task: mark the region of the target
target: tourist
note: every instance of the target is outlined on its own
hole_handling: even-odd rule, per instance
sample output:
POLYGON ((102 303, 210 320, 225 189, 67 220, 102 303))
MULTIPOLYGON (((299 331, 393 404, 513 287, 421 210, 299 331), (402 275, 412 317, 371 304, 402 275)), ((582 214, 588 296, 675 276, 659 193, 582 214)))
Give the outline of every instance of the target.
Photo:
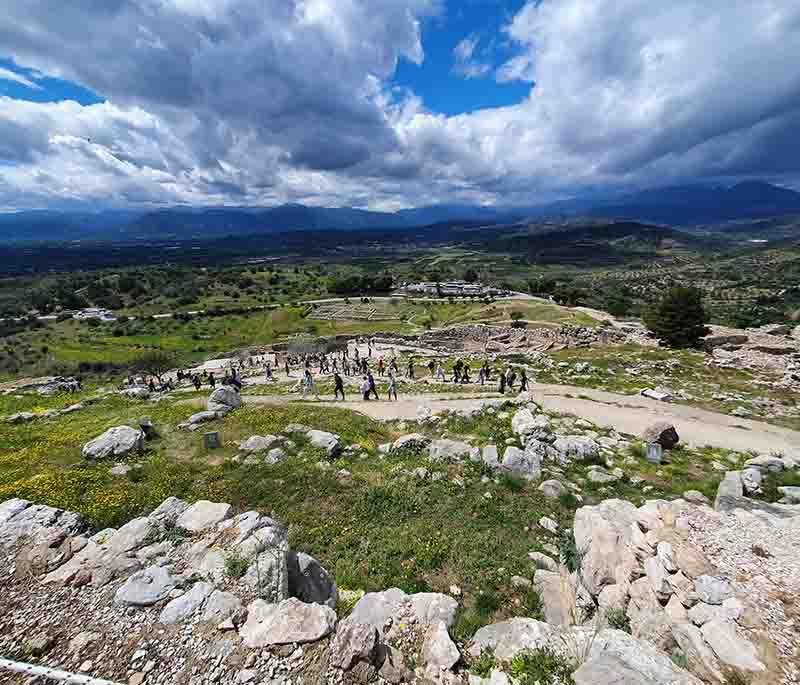
POLYGON ((439 361, 436 368, 436 378, 443 383, 446 381, 446 377, 444 368, 439 361))
POLYGON ((368 394, 374 394, 375 399, 379 401, 379 397, 377 392, 374 378, 371 372, 367 371, 367 378, 369 383, 369 387, 368 394))
POLYGON ((522 369, 520 376, 520 391, 523 392, 527 391, 528 387, 528 381, 525 369, 522 369))
POLYGON ((345 401, 345 396, 344 385, 343 380, 339 374, 338 371, 334 371, 333 375, 335 388, 334 389, 334 400, 338 399, 340 393, 342 401, 345 401))
POLYGON ((309 368, 306 368, 305 371, 302 396, 304 400, 309 392, 313 393, 313 394, 318 401, 320 398, 317 391, 313 376, 309 368))
POLYGON ((383 377, 384 373, 385 367, 383 358, 381 357, 378 362, 378 370, 379 376, 383 377))
POLYGON ((397 389, 397 382, 396 377, 391 372, 389 375, 388 393, 389 399, 391 402, 393 395, 396 402, 398 400, 397 389))
POLYGON ((483 368, 483 366, 479 368, 478 377, 478 382, 482 387, 484 384, 486 379, 484 366, 483 368))
POLYGON ((213 390, 216 386, 216 380, 215 376, 213 372, 210 372, 208 380, 210 385, 213 390))
POLYGON ((501 373, 499 379, 499 391, 501 394, 505 394, 506 386, 506 375, 503 373, 501 373))
POLYGON ((414 361, 412 356, 408 361, 407 368, 407 374, 408 378, 413 380, 415 376, 414 375, 414 361))
POLYGON ((360 387, 364 401, 369 401, 370 397, 370 384, 368 378, 364 376, 360 387))
POLYGON ((427 367, 430 373, 432 379, 435 375, 435 365, 434 360, 431 359, 427 365, 427 367))
POLYGON ((466 384, 471 382, 470 375, 470 368, 468 364, 465 364, 463 368, 461 382, 462 384, 466 384))
POLYGON ((266 380, 269 381, 275 380, 273 378, 273 374, 272 367, 270 362, 267 362, 266 367, 266 380))

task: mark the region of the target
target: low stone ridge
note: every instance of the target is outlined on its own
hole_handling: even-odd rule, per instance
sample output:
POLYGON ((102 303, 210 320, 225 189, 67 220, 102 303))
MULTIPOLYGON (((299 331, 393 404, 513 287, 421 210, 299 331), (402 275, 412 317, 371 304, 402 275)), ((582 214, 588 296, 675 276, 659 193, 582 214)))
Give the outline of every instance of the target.
MULTIPOLYGON (((454 597, 434 592, 408 594, 397 588, 364 594, 339 622, 335 610, 338 592, 334 578, 312 556, 289 550, 286 531, 278 522, 256 511, 235 514, 229 504, 168 498, 148 516, 135 518, 120 528, 91 532, 77 514, 16 499, 0 503, 0 544, 8 571, 0 576, 0 588, 9 602, 7 637, 0 638, 4 654, 50 659, 77 668, 88 656, 117 651, 103 676, 138 682, 209 682, 430 683, 462 684, 514 683, 504 670, 521 652, 545 648, 573 665, 576 685, 610 682, 661 685, 726 685, 733 672, 746 680, 756 676, 787 685, 797 682, 792 657, 798 632, 789 619, 766 599, 778 579, 788 593, 797 593, 800 574, 791 560, 799 532, 792 518, 739 509, 724 514, 684 501, 651 500, 640 506, 614 499, 578 509, 572 528, 580 566, 573 574, 549 556, 530 553, 536 567, 532 587, 540 595, 544 621, 519 616, 480 628, 466 644, 458 645, 451 636, 460 604, 454 597), (487 680, 468 673, 469 663, 489 651, 497 664, 487 680), (766 557, 755 557, 754 538, 769 546, 766 557), (631 634, 606 627, 626 622, 631 634), (679 650, 685 669, 670 657, 679 650), (796 571, 774 576, 777 567, 796 571)), ((560 530, 553 520, 547 530, 560 530)))

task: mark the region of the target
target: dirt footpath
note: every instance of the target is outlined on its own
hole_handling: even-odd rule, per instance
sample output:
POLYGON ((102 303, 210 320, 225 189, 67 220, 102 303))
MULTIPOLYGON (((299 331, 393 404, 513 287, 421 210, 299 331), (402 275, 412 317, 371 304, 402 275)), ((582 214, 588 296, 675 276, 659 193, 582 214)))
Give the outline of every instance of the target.
MULTIPOLYGON (((800 456, 800 432, 777 426, 677 404, 663 403, 636 395, 624 395, 578 387, 557 385, 530 384, 531 395, 549 411, 582 417, 602 426, 613 428, 622 433, 640 435, 646 427, 659 419, 674 423, 683 442, 696 447, 709 446, 740 451, 752 450, 764 454, 775 452, 800 456)), ((399 402, 351 400, 337 404, 379 420, 416 419, 420 408, 427 407, 433 412, 474 408, 479 406, 483 398, 501 396, 496 394, 462 397, 444 394, 402 395, 399 402)), ((298 397, 243 396, 244 402, 260 404, 285 403, 298 397)))

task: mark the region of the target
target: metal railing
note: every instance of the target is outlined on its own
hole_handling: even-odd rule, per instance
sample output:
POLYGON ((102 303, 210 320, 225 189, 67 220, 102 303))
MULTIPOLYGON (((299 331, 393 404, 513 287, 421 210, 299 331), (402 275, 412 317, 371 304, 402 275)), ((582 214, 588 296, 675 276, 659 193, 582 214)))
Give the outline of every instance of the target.
POLYGON ((121 683, 83 674, 76 674, 58 669, 0 658, 0 670, 4 670, 34 676, 41 676, 53 680, 76 685, 124 685, 121 683))

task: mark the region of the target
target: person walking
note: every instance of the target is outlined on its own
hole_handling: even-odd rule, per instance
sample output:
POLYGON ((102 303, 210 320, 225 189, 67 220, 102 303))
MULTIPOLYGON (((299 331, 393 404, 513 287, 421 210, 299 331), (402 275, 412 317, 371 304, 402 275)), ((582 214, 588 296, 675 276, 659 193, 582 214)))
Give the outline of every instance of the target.
POLYGON ((345 396, 343 380, 338 371, 334 371, 333 375, 335 388, 334 389, 334 400, 338 399, 340 393, 342 401, 345 401, 345 396))
POLYGON ((428 363, 427 366, 428 369, 432 378, 434 378, 435 374, 435 365, 434 360, 431 359, 428 363))
POLYGON ((441 363, 439 362, 436 367, 436 378, 443 383, 446 381, 445 371, 441 363))
POLYGON ((208 378, 210 386, 213 390, 216 386, 216 380, 213 372, 209 374, 209 378, 208 378))
POLYGON ((312 393, 318 401, 320 398, 318 394, 314 379, 309 368, 306 368, 305 372, 302 395, 303 399, 306 399, 308 393, 312 393))
POLYGON ((368 371, 367 376, 369 387, 368 394, 374 394, 375 399, 379 401, 379 397, 377 391, 374 377, 370 371, 368 371))
POLYGON ((266 362, 266 380, 269 381, 275 380, 273 378, 273 372, 272 367, 270 362, 266 362))
POLYGON ((415 373, 414 368, 414 362, 413 357, 410 357, 408 361, 407 368, 407 374, 408 378, 413 380, 415 378, 414 373, 415 373))
POLYGON ((384 373, 385 367, 383 358, 381 357, 378 362, 378 370, 379 376, 383 377, 384 373))
POLYGON ((484 367, 480 367, 478 373, 478 377, 477 381, 482 387, 485 383, 486 378, 485 377, 485 372, 484 367))
POLYGON ((465 364, 463 368, 462 373, 461 384, 467 384, 471 382, 470 375, 470 368, 468 364, 465 364))
POLYGON ((499 383, 499 391, 501 394, 505 394, 506 388, 506 375, 503 373, 500 374, 499 383))
POLYGON ((362 381, 360 388, 364 401, 370 401, 370 384, 368 378, 364 375, 362 381))
POLYGON ((528 390, 528 380, 525 369, 522 369, 520 376, 520 392, 524 392, 528 390))
POLYGON ((389 372, 388 394, 388 398, 391 402, 393 396, 395 401, 399 400, 398 399, 397 390, 397 381, 395 375, 389 372))

